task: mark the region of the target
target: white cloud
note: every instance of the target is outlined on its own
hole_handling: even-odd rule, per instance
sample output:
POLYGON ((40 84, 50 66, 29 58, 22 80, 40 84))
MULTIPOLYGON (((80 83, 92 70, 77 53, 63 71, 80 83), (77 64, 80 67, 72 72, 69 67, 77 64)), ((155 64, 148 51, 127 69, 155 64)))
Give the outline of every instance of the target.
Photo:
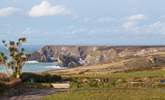
POLYGON ((36 5, 32 7, 28 14, 30 15, 28 16, 35 17, 46 16, 61 15, 68 15, 72 13, 63 5, 53 5, 47 1, 43 1, 38 5, 36 5))
POLYGON ((131 21, 135 21, 144 20, 145 18, 146 17, 142 14, 136 14, 138 15, 133 15, 128 17, 128 20, 131 21))
POLYGON ((125 30, 135 30, 136 31, 138 29, 137 24, 146 18, 143 14, 136 14, 138 15, 133 15, 128 17, 127 20, 122 26, 125 30))
POLYGON ((136 22, 129 21, 127 22, 122 25, 124 29, 129 30, 127 29, 132 29, 136 24, 136 22))
POLYGON ((8 7, 6 8, 1 8, 0 11, 0 16, 9 16, 13 15, 18 11, 20 10, 17 8, 12 7, 8 7))

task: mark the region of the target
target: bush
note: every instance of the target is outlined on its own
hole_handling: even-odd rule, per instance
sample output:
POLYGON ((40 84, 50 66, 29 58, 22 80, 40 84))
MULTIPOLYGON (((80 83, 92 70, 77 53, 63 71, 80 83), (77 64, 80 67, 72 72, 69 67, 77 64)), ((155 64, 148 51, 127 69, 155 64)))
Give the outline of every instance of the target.
POLYGON ((0 73, 0 81, 10 81, 10 78, 4 73, 0 73))
POLYGON ((28 73, 23 73, 21 76, 21 78, 23 82, 36 83, 50 83, 57 82, 62 80, 61 76, 46 74, 42 74, 28 73))

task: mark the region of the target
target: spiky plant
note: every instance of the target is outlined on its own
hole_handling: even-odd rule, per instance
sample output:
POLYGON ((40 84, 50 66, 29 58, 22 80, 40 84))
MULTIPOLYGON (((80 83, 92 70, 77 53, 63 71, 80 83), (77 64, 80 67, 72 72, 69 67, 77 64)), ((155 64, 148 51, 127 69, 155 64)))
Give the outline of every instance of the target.
POLYGON ((24 48, 22 48, 22 44, 26 42, 26 38, 22 37, 24 38, 20 38, 16 41, 12 41, 6 42, 4 39, 2 42, 5 47, 9 51, 9 55, 7 56, 3 53, 1 53, 1 59, 2 57, 1 63, 2 63, 7 67, 10 69, 12 69, 13 75, 14 77, 19 78, 20 78, 20 76, 22 72, 22 68, 25 63, 26 59, 26 56, 24 52, 24 48))

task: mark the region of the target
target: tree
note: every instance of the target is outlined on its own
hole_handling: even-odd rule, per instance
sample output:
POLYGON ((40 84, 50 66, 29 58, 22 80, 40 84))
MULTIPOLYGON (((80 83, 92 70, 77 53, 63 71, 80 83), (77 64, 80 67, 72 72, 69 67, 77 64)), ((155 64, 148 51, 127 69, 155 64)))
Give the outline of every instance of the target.
POLYGON ((6 57, 4 53, 2 53, 0 54, 1 56, 1 63, 3 63, 7 68, 12 69, 13 76, 17 78, 20 78, 20 76, 22 72, 22 68, 25 63, 26 59, 26 56, 24 52, 24 48, 22 48, 22 44, 26 42, 26 38, 24 37, 22 38, 20 38, 16 41, 12 41, 6 42, 4 39, 2 42, 3 44, 9 52, 9 55, 7 56, 6 57))

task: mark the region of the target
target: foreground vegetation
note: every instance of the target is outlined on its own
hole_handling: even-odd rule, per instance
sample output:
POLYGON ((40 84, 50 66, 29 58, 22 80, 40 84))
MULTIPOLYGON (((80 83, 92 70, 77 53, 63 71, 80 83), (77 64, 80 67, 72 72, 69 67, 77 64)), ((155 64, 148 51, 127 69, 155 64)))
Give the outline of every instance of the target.
POLYGON ((120 88, 118 87, 123 88, 141 87, 150 88, 156 88, 165 87, 165 70, 161 69, 157 70, 150 70, 140 71, 122 72, 115 73, 105 72, 93 72, 82 74, 63 76, 63 75, 61 76, 66 77, 70 79, 71 83, 71 87, 75 89, 76 88, 87 88, 85 89, 94 88, 113 88, 115 87, 120 88))
POLYGON ((88 72, 84 74, 71 75, 65 76, 64 74, 64 77, 86 77, 91 78, 89 77, 98 78, 121 78, 125 79, 136 78, 152 78, 157 77, 155 78, 165 77, 165 70, 163 69, 160 69, 156 70, 151 70, 137 71, 121 72, 114 73, 108 72, 93 72, 95 73, 91 72, 88 72))
POLYGON ((82 90, 78 91, 72 91, 64 93, 60 93, 53 95, 44 97, 43 100, 165 100, 165 90, 163 89, 113 89, 109 90, 90 90, 80 91, 82 90))
MULTIPOLYGON (((59 93, 52 95, 44 97, 43 100, 92 100, 164 100, 165 98, 165 70, 161 69, 159 70, 155 70, 137 71, 127 72, 111 73, 99 72, 95 73, 89 72, 91 73, 79 74, 75 75, 67 76, 71 81, 71 89, 67 92, 59 93)), ((66 77, 65 75, 62 77, 66 77)))
POLYGON ((61 77, 56 75, 45 74, 29 73, 22 73, 21 77, 19 78, 21 79, 16 79, 16 78, 12 76, 10 77, 1 78, 0 81, 0 96, 9 96, 20 95, 26 91, 33 89, 48 89, 52 88, 51 82, 52 83, 54 83, 63 81, 61 77))
MULTIPOLYGON (((12 93, 16 93, 13 91, 18 90, 20 91, 16 91, 19 95, 26 90, 38 88, 37 89, 53 88, 52 87, 51 83, 70 81, 71 88, 68 91, 64 92, 60 92, 53 95, 47 96, 42 99, 45 100, 78 100, 76 99, 83 100, 164 100, 165 98, 165 70, 163 69, 155 69, 153 70, 134 71, 124 72, 118 72, 114 73, 99 71, 101 72, 87 72, 83 73, 66 75, 60 74, 58 72, 58 75, 51 73, 46 72, 44 73, 39 74, 29 73, 23 73, 20 77, 22 81, 21 85, 12 90, 12 91, 12 93)), ((1 92, 5 89, 9 89, 11 87, 4 87, 4 84, 0 84, 2 88, 3 89, 0 88, 1 92)))

